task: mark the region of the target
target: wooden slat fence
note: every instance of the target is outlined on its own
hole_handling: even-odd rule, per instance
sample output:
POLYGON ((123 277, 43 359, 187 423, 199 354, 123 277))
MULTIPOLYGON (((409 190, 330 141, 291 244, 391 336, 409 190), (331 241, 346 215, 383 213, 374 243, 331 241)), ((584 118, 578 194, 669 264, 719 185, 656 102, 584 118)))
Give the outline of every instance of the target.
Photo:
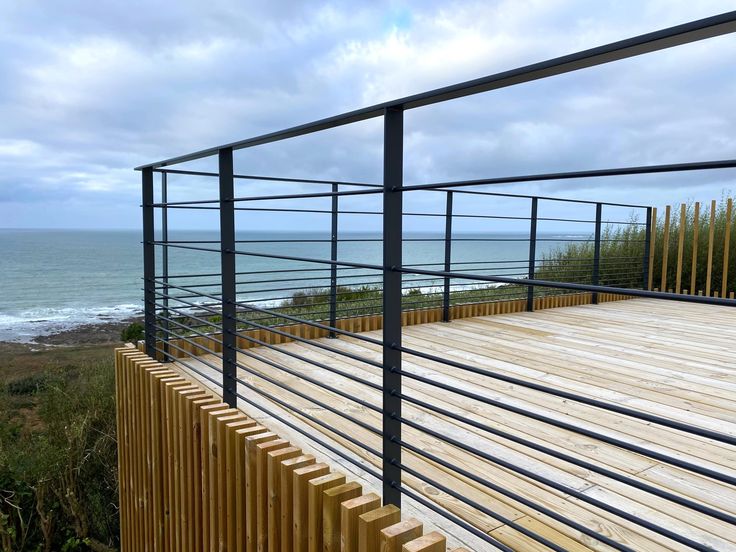
POLYGON ((424 533, 422 521, 412 518, 402 519, 401 510, 391 505, 381 506, 379 497, 307 454, 239 410, 228 407, 215 393, 129 346, 115 351, 120 501, 121 550, 132 551, 307 552, 327 551, 364 552, 430 552, 446 550, 446 536, 435 532, 424 533))
MULTIPOLYGON (((238 348, 247 349, 260 346, 259 342, 267 344, 279 344, 293 341, 292 336, 308 339, 327 337, 327 330, 304 324, 290 324, 275 327, 282 333, 276 333, 261 329, 239 331, 238 348)), ((526 299, 509 300, 452 305, 450 309, 451 319, 456 319, 522 312, 526 310, 526 299)), ((173 337, 170 341, 170 355, 175 358, 204 355, 209 353, 208 349, 217 353, 221 352, 221 334, 213 333, 207 337, 201 336, 192 336, 184 340, 173 337)), ((534 310, 592 304, 592 293, 573 293, 541 296, 534 297, 534 310)), ((353 332, 360 332, 378 330, 382 328, 382 315, 365 315, 338 319, 336 325, 338 329, 353 332)), ((407 326, 442 321, 442 308, 426 308, 403 311, 402 316, 402 325, 407 326)), ((628 299, 629 296, 607 293, 598 293, 598 303, 628 299)), ((144 351, 144 341, 137 344, 140 351, 144 351)), ((163 354, 159 351, 157 355, 158 360, 163 360, 163 354)), ((159 341, 158 348, 163 348, 163 343, 159 341)))
POLYGON ((736 273, 733 266, 734 259, 730 252, 733 227, 733 200, 729 197, 720 209, 717 200, 711 201, 708 214, 702 213, 700 201, 689 207, 685 204, 680 205, 679 216, 672 218, 672 206, 666 206, 663 224, 658 226, 657 209, 652 209, 649 267, 649 289, 679 294, 694 294, 712 297, 724 297, 733 298, 736 287, 736 273))

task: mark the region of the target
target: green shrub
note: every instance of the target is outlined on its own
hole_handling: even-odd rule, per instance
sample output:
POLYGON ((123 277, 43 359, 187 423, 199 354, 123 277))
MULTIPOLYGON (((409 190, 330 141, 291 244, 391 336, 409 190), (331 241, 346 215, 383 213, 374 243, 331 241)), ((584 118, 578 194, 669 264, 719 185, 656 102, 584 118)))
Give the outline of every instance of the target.
POLYGON ((124 342, 130 342, 134 343, 144 338, 144 326, 137 322, 133 322, 126 327, 121 333, 121 340, 124 342))
POLYGON ((35 407, 29 420, 28 413, 18 413, 16 400, 8 391, 0 392, 0 550, 26 551, 47 550, 103 550, 119 545, 114 387, 114 370, 111 361, 104 365, 92 364, 70 371, 63 368, 48 370, 42 386, 37 386, 34 397, 35 407))

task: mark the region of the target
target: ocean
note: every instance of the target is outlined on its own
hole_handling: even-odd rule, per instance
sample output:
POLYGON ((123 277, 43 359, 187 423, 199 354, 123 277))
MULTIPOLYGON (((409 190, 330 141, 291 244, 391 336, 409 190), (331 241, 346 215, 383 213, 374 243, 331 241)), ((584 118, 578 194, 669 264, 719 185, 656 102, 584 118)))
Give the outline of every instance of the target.
MULTIPOLYGON (((34 337, 53 333, 85 324, 122 320, 142 314, 142 257, 141 236, 139 231, 25 230, 0 229, 0 341, 32 341, 34 337)), ((528 236, 523 234, 455 234, 453 245, 453 261, 471 263, 460 268, 493 267, 488 273, 522 276, 528 254, 528 236)), ((316 267, 313 263, 285 261, 254 256, 238 256, 239 299, 273 305, 304 287, 328 285, 327 272, 301 274, 304 279, 294 283, 278 283, 272 281, 286 276, 263 275, 264 271, 316 267)), ((292 256, 329 258, 330 245, 325 234, 298 232, 238 235, 240 251, 260 252, 265 251, 292 256), (260 240, 282 240, 277 244, 263 244, 260 240), (298 239, 316 240, 309 243, 294 243, 298 239)), ((380 264, 381 245, 376 234, 351 233, 340 236, 349 241, 341 242, 337 253, 340 260, 380 264)), ((169 254, 170 274, 219 272, 219 256, 215 253, 172 248, 169 254)), ((444 256, 444 247, 437 234, 410 234, 404 248, 404 264, 442 263, 444 256)), ((579 235, 539 234, 537 247, 538 257, 579 235)), ((182 241, 209 241, 218 239, 217 231, 179 231, 169 238, 182 241)), ((379 273, 362 270, 350 279, 346 269, 339 285, 380 282, 379 273)), ((195 283, 193 279, 177 279, 178 284, 195 283)), ((197 244, 198 247, 215 248, 216 244, 197 244)), ((422 285, 440 284, 423 279, 422 285)), ((442 269, 439 265, 426 268, 442 269)))

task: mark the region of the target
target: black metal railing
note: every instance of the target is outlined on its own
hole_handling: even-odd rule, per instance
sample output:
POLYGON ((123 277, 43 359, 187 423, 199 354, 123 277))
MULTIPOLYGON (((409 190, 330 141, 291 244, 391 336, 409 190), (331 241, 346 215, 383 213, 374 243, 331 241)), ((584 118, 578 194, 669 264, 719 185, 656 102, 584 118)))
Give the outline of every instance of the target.
POLYGON ((565 548, 406 464, 401 453, 406 450, 620 551, 631 547, 489 479, 486 474, 472 472, 405 439, 403 429, 409 427, 537 483, 605 511, 674 542, 703 551, 711 548, 635 513, 621 509, 424 424, 401 410, 409 405, 457 421, 724 522, 736 523, 734 515, 588 460, 480 422, 406 392, 404 380, 418 382, 456 396, 575 433, 729 485, 736 484, 731 475, 634 441, 605 434, 407 369, 416 359, 641 421, 733 447, 736 439, 731 435, 459 361, 402 342, 402 321, 406 313, 436 309, 440 321, 451 322, 453 305, 516 300, 533 311, 536 298, 551 294, 590 293, 594 304, 602 293, 731 306, 734 300, 648 291, 651 207, 489 191, 496 185, 736 168, 736 160, 629 167, 408 185, 403 177, 403 118, 406 110, 571 71, 736 31, 736 11, 538 64, 379 105, 278 132, 142 166, 145 329, 145 348, 149 354, 182 363, 219 388, 229 405, 250 404, 381 481, 385 502, 399 505, 403 494, 433 509, 496 548, 510 549, 478 528, 427 499, 401 481, 409 474, 556 551, 565 548), (237 174, 236 151, 382 116, 383 120, 383 183, 375 183, 237 174), (191 234, 169 227, 173 212, 217 215, 219 235, 191 234), (215 198, 171 200, 178 184, 194 177, 218 181, 215 198), (324 429, 374 458, 371 463, 296 422, 292 415, 324 429), (383 336, 348 329, 342 321, 372 315, 379 316, 383 336), (314 405, 356 427, 356 434, 338 428, 299 406, 302 402, 314 405), (356 404, 382 420, 377 426, 320 396, 356 404), (216 158, 217 171, 170 169, 172 165, 216 158), (313 235, 303 229, 279 234, 286 220, 301 221, 314 216, 313 235), (355 371, 314 358, 308 350, 318 350, 364 369, 355 371), (370 347, 375 356, 357 353, 338 344, 343 337, 370 347), (459 223, 494 224, 492 232, 458 228, 459 223), (329 378, 361 386, 366 393, 347 392, 329 378), (324 378, 293 368, 292 361, 315 367, 324 378), (292 332, 296 324, 337 342, 292 332), (407 207, 407 202, 422 195, 428 208, 407 207), (267 193, 248 189, 255 181, 271 185, 267 193), (344 225, 355 216, 365 218, 359 230, 344 225), (410 229, 416 220, 429 221, 421 232, 410 229), (281 340, 295 341, 304 347, 281 348, 281 340), (610 229, 631 227, 624 239, 610 229), (161 190, 156 200, 155 174, 161 176, 161 190), (297 378, 306 388, 291 384, 284 374, 297 378), (516 208, 498 212, 501 201, 516 208))

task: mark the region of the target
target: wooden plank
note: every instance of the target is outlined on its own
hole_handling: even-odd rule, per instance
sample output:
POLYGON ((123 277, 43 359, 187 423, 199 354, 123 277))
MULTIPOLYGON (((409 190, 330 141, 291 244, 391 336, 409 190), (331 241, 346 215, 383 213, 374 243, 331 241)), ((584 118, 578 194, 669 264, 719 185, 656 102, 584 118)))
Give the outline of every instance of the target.
POLYGON ((301 449, 292 446, 267 453, 267 548, 269 552, 280 552, 281 548, 281 503, 282 499, 281 484, 281 465, 284 461, 301 456, 301 449))
POLYGON ((284 439, 277 439, 272 441, 260 443, 255 446, 256 475, 255 481, 256 483, 256 532, 255 538, 256 542, 256 550, 259 552, 267 552, 268 548, 268 521, 269 517, 268 508, 268 453, 274 451, 282 449, 290 448, 290 443, 284 439))
POLYGON ((389 504, 375 510, 362 514, 358 518, 358 548, 359 552, 374 552, 379 550, 380 542, 380 531, 386 527, 396 524, 400 521, 400 510, 394 504, 389 504))
POLYGON ((367 494, 341 503, 341 542, 342 552, 358 552, 358 542, 359 536, 358 532, 359 520, 359 516, 365 513, 379 508, 381 504, 381 500, 379 496, 374 493, 367 494))
POLYGON ((446 552, 446 537, 437 532, 432 532, 407 543, 402 546, 402 552, 446 552))
POLYGON ((236 548, 237 552, 245 552, 247 539, 247 525, 248 513, 246 509, 247 501, 246 495, 247 481, 246 473, 247 459, 246 450, 247 446, 246 438, 257 435, 266 434, 276 437, 271 433, 262 425, 256 425, 251 427, 238 429, 235 432, 235 462, 236 466, 235 479, 235 509, 236 548))
POLYGON ((681 281, 684 250, 684 241, 686 221, 686 206, 683 202, 681 206, 679 219, 678 223, 679 227, 678 232, 678 250, 677 254, 676 277, 675 294, 681 294, 681 281))
POLYGON ((238 499, 241 503, 241 509, 244 502, 245 484, 245 468, 244 441, 243 432, 252 436, 254 430, 261 432, 265 429, 250 418, 246 418, 242 420, 225 423, 226 467, 226 477, 224 483, 226 500, 225 504, 226 550, 234 552, 237 550, 239 526, 243 528, 245 516, 238 516, 238 499))
POLYGON ((725 298, 728 297, 728 273, 731 227, 732 210, 733 206, 733 199, 728 197, 725 216, 725 230, 724 237, 723 260, 722 287, 721 285, 721 296, 725 298))
POLYGON ((281 515, 281 520, 280 524, 281 532, 281 552, 290 552, 293 548, 293 499, 294 495, 293 490, 293 474, 295 470, 316 464, 315 463, 315 456, 308 454, 286 460, 280 464, 281 515))
POLYGON ((220 452, 219 433, 219 426, 224 420, 234 416, 244 416, 236 409, 228 409, 217 413, 210 413, 207 419, 208 429, 207 453, 208 457, 207 484, 209 488, 209 547, 213 550, 219 550, 221 541, 225 537, 224 530, 224 521, 222 517, 223 507, 223 498, 224 490, 219 483, 223 477, 223 456, 220 452))
POLYGON ((663 234, 663 246, 660 289, 664 291, 667 289, 667 278, 668 260, 669 248, 670 224, 671 206, 666 206, 664 227, 663 234))
POLYGON ((202 460, 202 439, 201 422, 202 416, 201 409, 209 407, 221 409, 227 405, 220 402, 219 397, 213 397, 209 399, 196 400, 192 402, 191 422, 192 462, 193 469, 192 480, 192 495, 193 509, 192 513, 193 523, 193 537, 195 549, 204 548, 203 533, 202 500, 203 495, 202 480, 203 467, 202 460))
POLYGON ((230 530, 228 526, 228 506, 232 501, 234 509, 234 496, 231 482, 229 478, 228 459, 228 429, 231 424, 237 424, 233 430, 244 425, 249 426, 255 425, 255 421, 249 420, 241 411, 230 415, 217 418, 215 424, 216 432, 211 449, 216 458, 216 476, 215 483, 218 489, 217 498, 217 509, 216 513, 219 550, 227 548, 228 536, 230 530))
POLYGON ((247 436, 245 440, 246 462, 245 468, 246 486, 246 498, 245 502, 246 518, 246 552, 256 552, 258 545, 258 494, 259 478, 257 457, 258 455, 258 448, 261 444, 274 443, 275 448, 283 448, 289 444, 272 432, 268 432, 255 435, 247 436))
POLYGON ((712 200, 711 204, 709 226, 708 247, 706 280, 705 295, 709 297, 711 296, 712 266, 714 243, 715 220, 717 205, 716 200, 712 200))
POLYGON ((382 552, 401 552, 401 547, 408 542, 423 536, 423 524, 415 518, 410 518, 382 529, 379 534, 379 550, 382 552))
POLYGON ((693 295, 696 295, 697 283, 698 250, 699 240, 700 205, 700 203, 696 201, 694 205, 693 222, 693 242, 691 256, 691 269, 690 290, 693 295))
POLYGON ((323 545, 321 549, 327 552, 340 552, 341 548, 341 504, 346 501, 360 496, 362 492, 362 487, 359 483, 352 481, 329 489, 323 492, 322 517, 323 535, 322 539, 323 545))
POLYGON ((332 473, 310 480, 307 484, 308 512, 308 548, 309 552, 319 552, 323 550, 323 518, 322 520, 323 493, 327 490, 345 483, 345 475, 340 473, 332 473))
POLYGON ((228 414, 233 412, 227 405, 223 403, 202 406, 199 410, 199 421, 198 426, 194 429, 199 433, 200 453, 200 476, 198 484, 201 491, 201 498, 200 502, 202 525, 202 549, 210 549, 212 545, 211 543, 213 539, 211 525, 210 506, 211 502, 210 467, 210 426, 209 421, 210 415, 228 414))
POLYGON ((329 474, 329 467, 323 463, 316 464, 294 470, 293 475, 293 548, 294 552, 307 552, 309 548, 309 492, 308 485, 309 481, 316 479, 329 474))

